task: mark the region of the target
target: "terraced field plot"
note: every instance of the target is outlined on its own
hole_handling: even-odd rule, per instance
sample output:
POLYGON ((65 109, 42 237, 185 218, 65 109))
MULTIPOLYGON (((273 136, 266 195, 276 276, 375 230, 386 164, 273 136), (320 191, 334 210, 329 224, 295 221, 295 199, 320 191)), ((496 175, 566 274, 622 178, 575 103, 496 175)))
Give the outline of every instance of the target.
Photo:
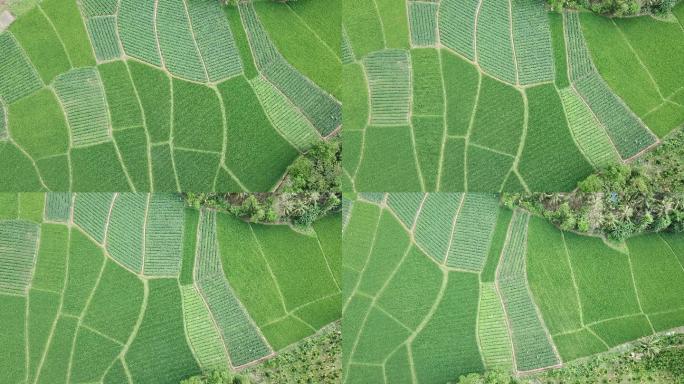
POLYGON ((355 1, 344 2, 343 33, 343 96, 345 128, 344 180, 349 191, 498 191, 503 190, 568 191, 596 168, 631 160, 659 143, 659 139, 684 122, 683 75, 679 64, 684 31, 678 21, 684 7, 681 3, 667 22, 645 17, 613 21, 587 13, 547 13, 542 0, 513 0, 500 2, 449 0, 434 2, 408 0, 397 2, 382 0, 369 2, 355 1))
POLYGON ((483 194, 361 193, 357 196, 347 196, 342 242, 344 251, 343 267, 344 293, 343 316, 343 371, 345 383, 443 383, 455 380, 463 374, 497 368, 517 372, 523 372, 554 367, 570 361, 604 351, 628 341, 684 325, 684 298, 679 294, 684 288, 684 236, 667 234, 646 235, 630 239, 617 250, 597 238, 561 232, 546 221, 518 210, 514 211, 499 207, 497 195, 483 194))
POLYGON ((215 368, 238 369, 265 359, 341 317, 339 215, 317 221, 306 235, 284 226, 248 224, 228 214, 187 208, 176 194, 95 193, 48 193, 0 194, 0 324, 0 383, 177 383, 187 376, 215 368))
POLYGON ((75 1, 45 0, 23 14, 0 36, 0 159, 6 166, 0 178, 0 191, 160 191, 219 190, 223 191, 270 190, 282 179, 287 166, 310 146, 335 134, 341 124, 340 86, 342 65, 339 50, 339 31, 321 24, 321 19, 340 20, 338 0, 320 1, 303 0, 293 5, 241 2, 240 6, 223 7, 213 0, 133 0, 75 1))

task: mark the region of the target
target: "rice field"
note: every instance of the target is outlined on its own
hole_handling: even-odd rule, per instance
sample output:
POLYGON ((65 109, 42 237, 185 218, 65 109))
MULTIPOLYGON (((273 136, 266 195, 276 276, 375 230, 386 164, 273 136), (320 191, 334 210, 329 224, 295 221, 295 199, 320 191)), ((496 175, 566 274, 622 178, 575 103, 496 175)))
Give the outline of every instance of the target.
POLYGON ((632 160, 657 145, 660 139, 683 122, 681 75, 675 62, 680 57, 682 31, 675 15, 664 20, 647 17, 614 20, 583 12, 552 13, 539 0, 481 1, 420 1, 406 0, 393 3, 389 1, 350 5, 343 18, 343 47, 346 57, 342 70, 345 120, 350 133, 345 136, 344 179, 347 191, 495 192, 504 191, 569 191, 595 170, 632 160), (657 33, 669 38, 646 38, 657 33))
POLYGON ((0 33, 0 160, 14 166, 0 177, 0 191, 67 190, 81 192, 174 192, 182 190, 269 191, 279 184, 287 167, 296 157, 337 132, 341 125, 341 60, 336 32, 319 23, 321 17, 341 19, 341 4, 336 0, 325 9, 313 4, 281 5, 243 3, 238 6, 223 6, 212 0, 134 1, 86 1, 65 5, 57 0, 45 0, 22 12, 6 31, 0 33), (296 19, 296 28, 281 23, 285 16, 296 19), (226 88, 242 93, 227 98, 221 93, 226 88), (107 175, 107 182, 100 182, 98 173, 107 175), (240 89, 231 88, 230 84, 245 83, 240 89), (314 62, 313 54, 327 65, 314 62), (310 33, 305 43, 300 37, 310 33), (33 129, 38 123, 46 129, 33 129))
POLYGON ((498 369, 518 374, 557 367, 574 360, 596 354, 636 339, 682 326, 684 301, 677 293, 684 289, 684 272, 681 268, 681 234, 649 234, 628 239, 618 250, 598 238, 560 231, 546 220, 517 209, 513 211, 499 205, 496 194, 466 193, 363 193, 345 196, 347 208, 342 234, 344 295, 342 320, 343 332, 343 383, 350 383, 384 383, 450 383, 467 373, 498 369))
POLYGON ((340 215, 329 216, 316 222, 306 234, 287 226, 250 224, 225 213, 187 208, 177 194, 93 193, 45 193, 0 194, 0 301, 4 309, 0 319, 0 341, 4 346, 0 355, 0 382, 71 383, 98 382, 129 383, 177 383, 182 379, 209 369, 241 369, 269 358, 341 317, 341 275, 340 215), (14 316, 4 316, 10 309, 14 316))

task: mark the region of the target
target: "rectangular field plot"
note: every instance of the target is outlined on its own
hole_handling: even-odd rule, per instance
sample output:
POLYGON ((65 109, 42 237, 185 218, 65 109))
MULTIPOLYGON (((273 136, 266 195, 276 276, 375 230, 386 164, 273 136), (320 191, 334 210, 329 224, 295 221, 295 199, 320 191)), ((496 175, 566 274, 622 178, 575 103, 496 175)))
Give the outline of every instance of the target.
POLYGON ((142 272, 143 260, 143 238, 146 208, 148 203, 148 195, 143 194, 123 193, 117 196, 113 206, 109 220, 109 228, 107 232, 106 246, 107 250, 114 259, 136 273, 142 272))
POLYGON ((568 362, 578 358, 587 356, 605 351, 607 348, 601 339, 597 338, 592 332, 586 329, 583 329, 579 331, 557 336, 554 336, 553 340, 558 349, 559 354, 562 358, 564 362, 568 362))
POLYGON ((475 26, 476 14, 480 4, 480 0, 441 0, 440 5, 438 19, 440 43, 473 61, 475 55, 474 41, 475 39, 475 26))
POLYGON ((567 59, 570 69, 569 73, 571 81, 576 81, 589 74, 595 71, 590 55, 583 36, 578 14, 574 12, 564 13, 564 20, 566 40, 567 59))
POLYGON ((201 210, 200 215, 199 224, 197 228, 197 242, 195 262, 195 280, 201 280, 208 278, 213 278, 222 273, 221 257, 219 253, 219 245, 217 240, 216 223, 216 212, 212 210, 201 210))
POLYGON ((437 36, 437 17, 438 3, 416 2, 409 1, 408 7, 411 33, 411 41, 413 46, 432 46, 436 44, 437 36))
POLYGON ((370 91, 370 100, 371 112, 370 121, 372 125, 399 125, 408 123, 411 97, 411 85, 408 53, 402 50, 385 50, 372 53, 365 58, 364 63, 370 91))
POLYGON ((125 360, 134 383, 144 383, 159 384, 179 382, 189 375, 200 374, 200 369, 186 341, 183 318, 182 299, 177 279, 153 279, 148 281, 149 289, 149 295, 144 316, 136 337, 125 355, 125 360))
POLYGON ((137 98, 136 93, 125 62, 119 61, 98 65, 98 71, 102 80, 110 112, 113 129, 118 129, 134 127, 143 125, 143 121, 141 108, 137 98))
POLYGON ((82 0, 81 3, 81 7, 85 16, 90 17, 95 16, 99 16, 114 15, 117 10, 117 0, 82 0))
POLYGON ((19 44, 12 34, 8 32, 0 33, 0 50, 3 54, 0 58, 0 96, 5 102, 10 103, 30 94, 40 89, 43 85, 41 79, 33 65, 26 56, 19 44))
POLYGON ((143 271, 146 276, 176 276, 180 273, 182 253, 182 247, 184 220, 184 202, 175 194, 152 194, 149 199, 147 210, 145 233, 145 250, 143 271))
POLYGON ((54 88, 63 106, 71 132, 71 141, 73 146, 84 146, 99 143, 110 139, 110 124, 108 110, 104 90, 97 70, 92 68, 79 68, 70 71, 57 77, 54 82, 54 88))
POLYGON ((241 2, 239 5, 241 20, 248 37, 249 44, 256 63, 257 67, 262 68, 266 67, 279 57, 279 54, 259 20, 253 6, 248 2, 241 2))
POLYGON ((469 193, 465 195, 464 200, 457 217, 451 241, 452 245, 447 256, 447 266, 478 272, 482 271, 489 249, 490 242, 496 225, 499 208, 498 198, 494 195, 469 193))
POLYGON ((154 20, 155 20, 155 0, 120 0, 119 4, 118 21, 118 32, 124 50, 127 55, 137 58, 151 64, 161 66, 161 58, 157 45, 154 20))
POLYGON ((37 244, 39 233, 39 225, 25 221, 14 220, 6 221, 2 220, 0 224, 0 264, 0 293, 22 295, 26 294, 33 274, 34 262, 36 258, 37 244))
POLYGON ((106 61, 115 59, 120 57, 122 53, 120 49, 119 39, 117 33, 116 17, 110 16, 106 16, 102 17, 93 17, 88 19, 86 23, 95 53, 97 59, 101 61, 106 61))
POLYGON ((534 0, 515 0, 511 2, 512 22, 512 30, 516 56, 519 82, 524 85, 554 80, 554 59, 547 11, 541 2, 534 0))
POLYGON ((4 345, 0 352, 0 379, 4 382, 20 382, 25 379, 26 369, 26 347, 25 320, 25 312, 26 300, 25 298, 0 294, 0 305, 3 309, 0 313, 0 323, 4 324, 0 332, 0 341, 4 345))

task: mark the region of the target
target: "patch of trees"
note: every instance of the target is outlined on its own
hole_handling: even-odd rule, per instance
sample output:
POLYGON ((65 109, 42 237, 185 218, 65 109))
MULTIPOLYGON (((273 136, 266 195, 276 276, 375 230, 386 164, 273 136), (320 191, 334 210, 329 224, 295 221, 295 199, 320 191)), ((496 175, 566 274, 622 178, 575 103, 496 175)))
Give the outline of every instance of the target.
POLYGON ((288 223, 305 227, 309 226, 315 221, 329 214, 339 212, 341 208, 341 197, 339 193, 319 192, 303 192, 299 193, 184 193, 183 195, 188 205, 198 209, 204 207, 210 208, 231 213, 247 221, 262 223, 288 223))
POLYGON ((656 149, 634 163, 615 165, 599 171, 578 183, 578 188, 570 193, 505 193, 502 197, 503 204, 511 208, 517 206, 547 218, 562 229, 605 235, 610 238, 620 240, 639 233, 667 231, 678 232, 684 231, 684 129, 680 128, 669 137, 656 149))
POLYGON ((287 193, 296 193, 318 191, 325 191, 340 192, 341 188, 340 182, 341 176, 341 142, 339 138, 334 138, 328 141, 319 142, 298 158, 288 168, 287 175, 278 190, 287 193))
POLYGON ((559 10, 563 8, 582 8, 587 9, 599 14, 618 17, 642 14, 664 14, 670 11, 676 4, 678 0, 547 0, 548 4, 555 10, 559 10))

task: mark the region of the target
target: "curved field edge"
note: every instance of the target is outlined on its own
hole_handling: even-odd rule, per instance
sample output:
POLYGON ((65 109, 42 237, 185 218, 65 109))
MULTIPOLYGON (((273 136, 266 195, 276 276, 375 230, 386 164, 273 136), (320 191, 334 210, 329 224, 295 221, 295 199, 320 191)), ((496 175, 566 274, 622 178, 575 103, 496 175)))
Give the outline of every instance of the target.
MULTIPOLYGON (((7 53, 0 61, 0 106, 3 123, 0 127, 1 156, 11 165, 0 181, 0 190, 147 191, 212 190, 232 191, 271 190, 280 183, 288 167, 296 157, 337 129, 340 122, 339 102, 287 62, 287 58, 300 60, 301 50, 285 56, 278 68, 256 68, 254 64, 258 49, 252 42, 255 33, 279 54, 269 35, 286 36, 263 28, 259 19, 250 24, 240 18, 242 11, 235 7, 222 7, 211 1, 190 2, 174 1, 160 8, 155 1, 132 2, 123 0, 121 5, 87 3, 61 6, 53 0, 40 3, 18 18, 2 35, 0 44, 7 53), (168 17, 173 10, 183 13, 185 23, 168 23, 168 17), (171 35, 178 35, 180 51, 166 43, 171 35), (188 117, 193 115, 207 118, 206 124, 188 117), (39 111, 35 106, 44 104, 50 107, 39 111), (91 75, 87 78, 79 77, 86 70, 91 75), (45 127, 40 130, 31 129, 38 124, 45 127), (229 97, 237 92, 241 98, 229 97), (326 110, 316 107, 327 104, 326 110)), ((320 41, 320 25, 313 25, 319 7, 300 4, 293 12, 302 28, 319 30, 312 44, 332 44, 320 41)), ((331 67, 325 76, 328 85, 341 78, 331 67)), ((271 17, 268 11, 261 16, 271 17)))
POLYGON ((493 369, 511 370, 516 374, 553 368, 574 360, 618 347, 624 343, 683 326, 684 302, 676 294, 684 284, 684 270, 681 265, 682 235, 653 234, 629 239, 619 252, 599 239, 560 231, 544 220, 522 212, 498 207, 496 197, 482 194, 362 193, 354 197, 348 195, 343 234, 343 273, 345 297, 343 311, 343 370, 345 383, 363 382, 370 376, 379 382, 412 382, 441 383, 467 373, 493 369), (481 226, 475 231, 481 240, 474 244, 459 237, 459 227, 473 206, 481 226), (479 254, 484 263, 474 270, 449 266, 449 260, 462 260, 479 254), (451 292, 450 285, 459 286, 458 292, 451 292), (474 245, 480 245, 481 251, 473 253, 474 245))
MULTIPOLYGON (((310 233, 304 234, 278 226, 250 225, 227 215, 185 208, 179 196, 158 194, 62 194, 23 193, 19 194, 0 194, 0 242, 7 251, 0 258, 0 298, 8 308, 21 305, 20 316, 2 317, 3 328, 12 332, 0 332, 0 337, 7 347, 2 352, 2 382, 84 382, 88 381, 164 383, 175 382, 204 370, 227 368, 241 369, 266 359, 340 318, 339 291, 333 271, 339 270, 339 217, 331 216, 315 223, 310 233), (227 243, 222 228, 226 225, 236 231, 256 231, 254 241, 264 242, 263 256, 276 279, 282 284, 282 300, 297 303, 287 307, 288 316, 299 320, 303 327, 271 327, 260 320, 260 314, 271 314, 272 307, 259 299, 275 287, 252 290, 249 284, 264 278, 268 270, 252 269, 240 259, 225 259, 225 252, 248 252, 252 246, 251 240, 227 243), (313 282, 318 288, 312 293, 304 293, 298 285, 286 282, 292 272, 319 277, 313 282), (306 265, 290 267, 285 255, 299 254, 299 247, 307 248, 306 265), (20 320, 24 324, 13 331, 20 320)), ((279 319, 266 319, 275 324, 279 319)))

